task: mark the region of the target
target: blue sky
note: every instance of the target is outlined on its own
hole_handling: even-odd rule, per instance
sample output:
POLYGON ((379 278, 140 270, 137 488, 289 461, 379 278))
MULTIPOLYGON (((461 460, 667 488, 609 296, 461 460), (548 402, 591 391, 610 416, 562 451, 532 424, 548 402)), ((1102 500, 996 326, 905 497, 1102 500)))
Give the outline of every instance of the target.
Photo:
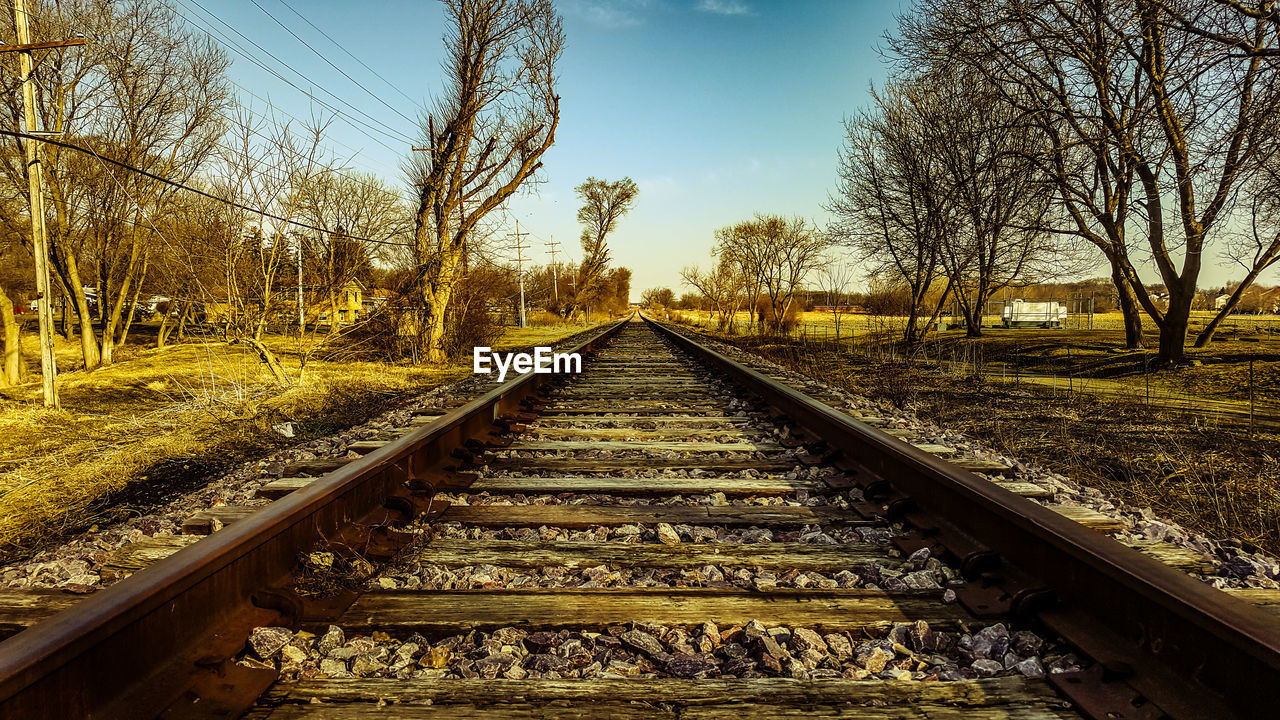
MULTIPOLYGON (((758 211, 801 215, 825 222, 821 205, 833 183, 842 118, 866 102, 869 83, 880 84, 887 70, 876 48, 902 4, 856 0, 770 2, 763 0, 564 0, 558 4, 565 21, 567 46, 561 65, 562 120, 536 192, 513 200, 509 213, 531 232, 534 260, 546 261, 544 242, 554 237, 576 258, 580 256, 573 187, 589 176, 635 179, 642 191, 611 243, 615 263, 633 268, 633 297, 649 286, 669 286, 680 293, 679 268, 708 261, 714 230, 758 211)), ((443 8, 429 0, 355 3, 324 0, 284 0, 391 83, 384 83, 294 14, 281 0, 256 2, 398 112, 413 118, 419 105, 441 88, 443 8)), ((248 0, 174 0, 180 13, 233 39, 295 83, 336 106, 329 91, 396 132, 414 137, 415 127, 331 67, 248 0), (205 14, 202 7, 306 77, 302 79, 205 14)), ((339 104, 356 121, 334 120, 328 134, 337 152, 350 157, 349 166, 401 181, 399 167, 409 143, 369 130, 373 123, 339 104)), ((232 51, 232 77, 237 83, 297 117, 311 117, 315 102, 232 51)))

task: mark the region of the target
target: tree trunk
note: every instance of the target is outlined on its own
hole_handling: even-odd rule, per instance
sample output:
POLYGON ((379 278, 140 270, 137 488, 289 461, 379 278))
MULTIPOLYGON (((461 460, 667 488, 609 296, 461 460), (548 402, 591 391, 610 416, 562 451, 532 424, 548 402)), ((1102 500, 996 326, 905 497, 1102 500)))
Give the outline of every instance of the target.
POLYGON ((24 380, 25 368, 22 358, 20 328, 14 316, 14 307, 4 287, 0 285, 0 318, 3 328, 3 363, 0 367, 0 387, 5 387, 17 385, 24 380))
POLYGON ((101 365, 101 354, 96 336, 91 313, 80 277, 78 265, 74 257, 67 253, 62 241, 56 239, 49 244, 54 266, 62 276, 63 283, 69 291, 78 323, 84 368, 87 372, 96 369, 101 365))
MULTIPOLYGON (((971 338, 975 338, 982 337, 980 322, 980 317, 975 309, 969 303, 962 300, 960 303, 961 311, 965 319, 966 333, 966 337, 971 338)), ((963 297, 958 291, 957 295, 963 297)))
POLYGON ((59 324, 60 326, 59 332, 65 340, 69 342, 74 340, 71 319, 70 302, 65 287, 59 282, 59 287, 61 291, 61 307, 59 324))
POLYGON ((1194 297, 1194 291, 1184 292, 1170 288, 1170 297, 1169 306, 1160 325, 1160 341, 1158 355, 1158 360, 1166 364, 1179 362, 1184 359, 1191 303, 1194 297))
POLYGON ((923 341, 927 334, 937 321, 950 294, 952 289, 952 283, 948 281, 943 293, 934 307, 923 329, 919 334, 918 340, 923 341))
POLYGON ((159 349, 165 347, 165 343, 170 330, 169 325, 173 306, 172 303, 164 310, 161 323, 158 328, 157 335, 156 348, 159 349))
POLYGON ((328 293, 331 311, 330 314, 330 324, 329 335, 333 336, 339 331, 338 306, 337 296, 331 285, 328 293))
POLYGON ((1112 281, 1116 288, 1125 331, 1125 348, 1130 349, 1139 349, 1143 347, 1142 326, 1142 313, 1132 288, 1119 267, 1113 263, 1112 274, 1112 281))
POLYGON ((441 365, 447 362, 447 349, 445 345, 446 323, 446 315, 457 279, 457 273, 462 253, 462 249, 451 246, 438 255, 437 260, 438 264, 420 285, 422 289, 423 315, 418 332, 420 349, 426 363, 441 365))
POLYGON ((135 315, 143 284, 146 278, 149 267, 149 252, 144 252, 140 274, 135 286, 135 290, 124 322, 120 332, 119 343, 122 347, 126 342, 127 336, 135 319, 135 315))
POLYGON ((903 337, 905 344, 909 347, 915 344, 917 337, 918 305, 913 302, 909 311, 903 337))
POLYGON ((245 344, 252 348, 258 355, 260 359, 268 368, 271 372, 275 380, 280 383, 288 383, 289 379, 283 367, 271 351, 258 338, 240 338, 233 342, 240 342, 245 344))
POLYGON ((130 297, 136 297, 146 271, 147 263, 141 252, 135 227, 129 259, 121 285, 113 302, 108 306, 106 275, 104 273, 99 289, 98 308, 103 321, 101 363, 108 366, 114 362, 114 350, 117 343, 123 343, 122 323, 125 315, 125 307, 130 301, 130 297), (139 259, 143 260, 139 268, 139 259))

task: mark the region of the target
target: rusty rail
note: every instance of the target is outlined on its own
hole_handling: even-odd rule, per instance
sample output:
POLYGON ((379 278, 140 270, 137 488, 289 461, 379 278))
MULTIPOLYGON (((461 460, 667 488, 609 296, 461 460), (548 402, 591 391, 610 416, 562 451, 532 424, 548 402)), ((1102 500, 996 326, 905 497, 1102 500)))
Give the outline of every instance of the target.
POLYGON ((1122 718, 1180 718, 1267 717, 1275 715, 1275 689, 1280 686, 1280 624, 1271 615, 937 457, 867 425, 704 346, 672 328, 645 318, 658 332, 788 416, 840 454, 861 477, 858 483, 878 494, 893 516, 915 525, 926 545, 935 543, 953 552, 984 597, 1012 611, 1037 618, 1098 663, 1095 670, 1080 677, 1050 676, 1050 681, 1089 715, 1122 718))
MULTIPOLYGON (((218 691, 233 693, 244 684, 269 683, 271 678, 254 677, 223 660, 241 648, 249 628, 279 615, 253 599, 256 593, 287 586, 299 554, 381 507, 412 478, 424 478, 448 462, 452 451, 470 438, 489 432, 498 416, 513 411, 551 376, 528 373, 510 380, 468 404, 287 496, 248 518, 190 546, 0 644, 0 716, 9 718, 66 720, 70 718, 139 718, 159 715, 200 684, 200 716, 216 717, 236 711, 218 709, 218 691)), ((588 353, 624 326, 622 319, 568 351, 588 353)))

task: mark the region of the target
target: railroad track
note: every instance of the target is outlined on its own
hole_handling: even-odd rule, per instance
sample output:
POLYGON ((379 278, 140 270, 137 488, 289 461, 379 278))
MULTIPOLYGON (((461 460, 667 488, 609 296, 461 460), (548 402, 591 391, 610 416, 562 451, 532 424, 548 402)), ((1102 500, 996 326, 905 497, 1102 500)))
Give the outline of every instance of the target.
POLYGON ((0 644, 0 717, 49 717, 443 718, 570 717, 664 718, 781 717, 1177 718, 1270 716, 1280 668, 1280 635, 1274 614, 1202 584, 1177 568, 1195 563, 1167 546, 1127 547, 1107 537, 1098 519, 1048 504, 1036 487, 1004 478, 1005 467, 883 432, 671 330, 632 318, 583 343, 584 373, 566 378, 531 374, 516 378, 463 407, 356 447, 360 460, 299 463, 259 493, 274 501, 264 507, 226 508, 191 518, 179 539, 143 544, 113 565, 126 579, 77 603, 53 594, 6 595, 0 625, 31 626, 0 644))

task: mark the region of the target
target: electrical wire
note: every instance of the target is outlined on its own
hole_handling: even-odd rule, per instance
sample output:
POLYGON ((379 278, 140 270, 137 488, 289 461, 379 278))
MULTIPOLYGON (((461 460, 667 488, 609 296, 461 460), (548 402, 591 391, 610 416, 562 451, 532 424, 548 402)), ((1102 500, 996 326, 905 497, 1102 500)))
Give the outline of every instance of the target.
POLYGON ((354 129, 376 143, 393 152, 401 152, 369 132, 373 131, 395 142, 412 144, 414 140, 363 112, 292 68, 264 48, 206 9, 194 0, 175 0, 192 14, 200 14, 185 3, 190 2, 264 54, 284 66, 307 82, 311 83, 341 104, 346 106, 368 119, 368 122, 360 122, 332 104, 316 96, 265 63, 227 35, 203 19, 199 20, 185 14, 179 14, 190 24, 207 35, 212 39, 288 85, 339 117, 354 129))
POLYGON ((415 100, 394 84, 353 54, 349 50, 303 15, 285 0, 277 0, 324 37, 363 67, 394 90, 411 103, 417 105, 421 103, 415 100))
MULTIPOLYGON (((101 162, 106 162, 174 187, 185 190, 212 200, 280 222, 320 232, 329 233, 328 229, 284 217, 228 199, 219 197, 203 190, 181 183, 102 155, 90 148, 63 141, 16 131, 0 129, 0 135, 4 135, 42 142, 92 155, 101 162)), ((347 235, 348 239, 374 244, 404 247, 408 244, 347 235)))
POLYGON ((414 119, 409 117, 388 103, 381 97, 370 90, 350 75, 298 35, 290 28, 264 8, 255 0, 250 0, 251 3, 265 14, 309 50, 344 77, 387 108, 412 124, 417 123, 414 119))

